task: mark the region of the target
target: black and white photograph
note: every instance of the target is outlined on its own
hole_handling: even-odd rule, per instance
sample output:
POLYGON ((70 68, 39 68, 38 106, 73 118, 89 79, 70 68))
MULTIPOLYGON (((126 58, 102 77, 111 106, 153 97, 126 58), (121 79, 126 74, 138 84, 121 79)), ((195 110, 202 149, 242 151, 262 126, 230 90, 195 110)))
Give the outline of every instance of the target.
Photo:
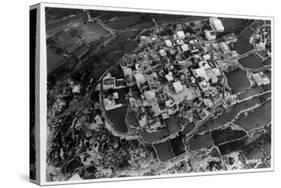
POLYGON ((272 18, 221 15, 207 15, 192 13, 165 12, 122 9, 84 8, 52 6, 45 5, 43 10, 45 22, 46 60, 46 96, 46 125, 45 140, 41 140, 45 148, 44 173, 43 182, 82 182, 86 180, 120 180, 132 177, 137 178, 146 178, 163 177, 179 175, 183 176, 208 174, 263 171, 272 170, 272 18))
POLYGON ((0 146, 1 150, 0 187, 30 188, 43 187, 80 188, 174 188, 264 188, 279 187, 281 174, 281 139, 279 135, 281 131, 279 109, 281 102, 281 88, 279 84, 281 80, 281 55, 281 14, 278 2, 261 0, 247 1, 202 0, 198 1, 174 0, 170 1, 156 0, 49 0, 45 1, 31 0, 10 0, 2 2, 0 14, 1 22, 1 90, 0 94, 1 116, 0 146))

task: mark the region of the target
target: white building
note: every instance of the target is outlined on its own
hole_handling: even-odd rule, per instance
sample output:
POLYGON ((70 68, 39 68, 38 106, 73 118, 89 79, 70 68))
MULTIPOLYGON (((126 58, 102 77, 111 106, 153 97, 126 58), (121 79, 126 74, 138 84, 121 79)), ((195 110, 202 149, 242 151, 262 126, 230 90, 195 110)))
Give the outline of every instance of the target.
POLYGON ((221 76, 221 73, 219 69, 218 68, 214 68, 212 69, 213 71, 216 75, 217 76, 221 76))
POLYGON ((171 47, 172 47, 172 43, 171 40, 165 40, 165 42, 166 46, 171 47))
POLYGON ((205 32, 205 37, 209 40, 215 40, 216 39, 216 35, 211 32, 213 31, 207 30, 203 31, 205 32))
POLYGON ((122 67, 122 70, 125 78, 129 80, 132 80, 133 78, 133 73, 131 68, 126 67, 122 67))
POLYGON ((176 93, 178 93, 182 92, 184 88, 180 81, 177 81, 173 83, 173 86, 176 93))
POLYGON ((221 20, 217 18, 210 18, 210 23, 213 29, 217 32, 223 32, 224 31, 224 27, 221 20))
POLYGON ((181 45, 181 47, 183 51, 184 52, 189 50, 189 46, 188 45, 184 43, 185 44, 181 45))
POLYGON ((211 68, 207 61, 200 61, 199 64, 200 67, 207 69, 207 68, 211 68))
POLYGON ((172 72, 169 72, 166 76, 165 74, 165 78, 169 81, 173 81, 173 76, 172 72))
POLYGON ((153 112, 154 113, 153 116, 157 116, 161 114, 161 110, 160 108, 157 100, 155 91, 151 90, 147 91, 144 92, 144 93, 146 100, 147 105, 151 107, 151 109, 153 112))
POLYGON ((72 93, 76 94, 80 94, 81 87, 78 83, 77 85, 73 85, 72 88, 72 93))
POLYGON ((122 107, 124 105, 120 104, 116 104, 115 100, 111 100, 108 98, 104 98, 103 100, 104 106, 106 111, 111 110, 122 107))
POLYGON ((211 68, 207 62, 203 61, 202 61, 198 63, 200 64, 199 65, 200 67, 198 68, 193 70, 193 72, 195 76, 195 77, 199 78, 198 77, 204 78, 204 80, 209 81, 210 79, 210 78, 207 73, 206 70, 211 69, 211 68))
POLYGON ((103 80, 103 89, 106 90, 113 88, 115 88, 116 78, 114 77, 109 76, 111 75, 107 75, 103 80))
POLYGON ((266 85, 270 83, 270 81, 268 77, 262 72, 258 72, 260 73, 256 73, 252 75, 252 76, 254 80, 258 86, 262 85, 266 85))
POLYGON ((212 108, 214 104, 213 103, 210 99, 206 98, 204 98, 203 101, 204 105, 210 108, 212 108))
POLYGON ((183 40, 185 37, 185 33, 182 31, 177 31, 176 36, 177 34, 177 38, 183 40))
POLYGON ((166 56, 167 54, 165 50, 164 49, 160 49, 159 52, 160 55, 162 56, 166 56))
POLYGON ((204 60, 210 60, 211 58, 209 54, 204 54, 206 55, 203 55, 204 60))
POLYGON ((209 90, 210 84, 204 80, 200 82, 199 81, 199 86, 202 91, 205 92, 209 90))
POLYGON ((227 52, 230 50, 228 44, 225 42, 220 42, 219 45, 222 51, 227 52))
POLYGON ((207 68, 209 69, 205 69, 206 73, 207 77, 208 75, 209 81, 210 79, 213 84, 214 84, 218 82, 217 72, 213 71, 216 69, 207 68))

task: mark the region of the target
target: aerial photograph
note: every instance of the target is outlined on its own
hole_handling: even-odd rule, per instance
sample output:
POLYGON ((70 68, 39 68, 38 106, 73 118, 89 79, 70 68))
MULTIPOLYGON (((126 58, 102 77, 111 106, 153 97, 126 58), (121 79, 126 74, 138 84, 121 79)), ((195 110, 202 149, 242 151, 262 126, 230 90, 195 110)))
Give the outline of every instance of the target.
POLYGON ((165 13, 118 10, 78 9, 45 7, 46 29, 47 77, 47 103, 46 182, 95 180, 95 179, 157 177, 172 175, 207 174, 258 170, 272 168, 272 67, 271 62, 272 24, 270 19, 235 18, 227 16, 201 16, 165 13))

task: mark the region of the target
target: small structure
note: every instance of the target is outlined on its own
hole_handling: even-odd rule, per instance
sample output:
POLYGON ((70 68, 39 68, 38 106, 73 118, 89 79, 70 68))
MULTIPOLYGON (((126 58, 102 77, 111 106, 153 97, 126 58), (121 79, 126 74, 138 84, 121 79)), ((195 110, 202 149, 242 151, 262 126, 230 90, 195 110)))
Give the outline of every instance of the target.
POLYGON ((204 54, 206 55, 203 55, 204 60, 210 60, 211 58, 209 54, 204 54))
POLYGON ((103 82, 103 89, 106 90, 113 88, 115 88, 116 77, 115 79, 115 77, 111 77, 109 74, 108 76, 104 77, 103 82))
POLYGON ((127 85, 132 86, 134 83, 133 76, 133 72, 131 68, 127 67, 122 67, 123 74, 126 81, 127 85))
POLYGON ((87 58, 87 55, 89 50, 88 46, 84 44, 85 45, 80 46, 76 51, 73 52, 75 53, 73 53, 76 58, 81 61, 82 61, 82 60, 87 58))
POLYGON ((72 93, 75 94, 80 94, 81 86, 78 84, 74 85, 72 87, 72 93))
POLYGON ((260 73, 256 73, 252 75, 253 78, 255 82, 258 86, 265 85, 269 84, 270 82, 269 78, 262 72, 258 72, 260 73))
POLYGON ((172 47, 172 43, 171 40, 165 40, 165 43, 168 47, 172 47))
POLYGON ((212 70, 214 69, 209 68, 207 69, 205 69, 206 75, 209 80, 211 80, 212 84, 214 84, 218 82, 218 79, 216 73, 212 70))
POLYGON ((178 93, 182 92, 184 88, 183 87, 183 86, 180 81, 177 81, 173 83, 173 86, 176 93, 178 93))
POLYGON ((209 30, 205 30, 204 33, 205 31, 205 37, 209 40, 215 40, 216 38, 216 36, 214 32, 209 30))
POLYGON ((208 98, 204 98, 203 101, 204 105, 209 108, 210 108, 214 105, 212 101, 208 98))
POLYGON ((124 105, 120 104, 116 104, 115 99, 111 98, 113 99, 108 98, 104 98, 103 100, 104 106, 106 111, 111 110, 122 107, 124 105))
POLYGON ((162 57, 167 55, 166 51, 164 49, 160 49, 159 52, 160 56, 162 56, 162 57))
POLYGON ((168 80, 166 81, 173 81, 173 76, 172 72, 169 72, 166 76, 165 74, 165 78, 168 80))
POLYGON ((199 67, 199 68, 193 70, 194 76, 197 78, 203 78, 208 81, 209 79, 209 78, 206 73, 205 69, 203 67, 199 67))
POLYGON ((199 82, 199 86, 200 88, 203 92, 207 92, 209 89, 210 85, 207 81, 203 80, 204 81, 199 82))
POLYGON ((176 104, 175 103, 172 99, 168 99, 170 100, 165 101, 165 106, 168 107, 172 107, 176 104))
POLYGON ((184 41, 182 40, 178 40, 176 41, 178 45, 180 45, 184 44, 184 41))
POLYGON ((161 114, 161 110, 160 108, 157 100, 155 91, 151 90, 147 91, 144 92, 144 93, 146 100, 147 106, 150 106, 151 108, 152 113, 153 111, 153 116, 157 116, 161 114))
POLYGON ((220 49, 224 52, 226 52, 230 51, 229 47, 226 42, 221 42, 219 43, 220 49))
POLYGON ((182 31, 177 31, 177 33, 176 34, 178 39, 183 40, 185 37, 185 33, 182 31))
POLYGON ((210 23, 213 29, 217 32, 223 32, 224 31, 224 27, 221 20, 217 18, 213 18, 215 17, 211 18, 210 19, 210 23))

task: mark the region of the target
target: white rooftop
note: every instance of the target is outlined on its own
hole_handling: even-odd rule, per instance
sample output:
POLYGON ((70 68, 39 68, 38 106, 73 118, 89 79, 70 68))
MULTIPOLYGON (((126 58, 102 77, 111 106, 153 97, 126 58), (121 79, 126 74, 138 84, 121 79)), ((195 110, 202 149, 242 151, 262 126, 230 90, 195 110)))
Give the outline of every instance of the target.
POLYGON ((176 93, 181 93, 179 92, 183 91, 184 88, 180 81, 177 81, 173 83, 173 86, 176 93))
POLYGON ((177 31, 177 37, 180 39, 184 39, 185 37, 185 35, 183 31, 177 31))
POLYGON ((193 71, 195 75, 195 77, 201 77, 205 79, 205 80, 209 80, 209 79, 204 68, 203 67, 199 67, 201 68, 195 69, 193 71))
POLYGON ((205 36, 208 40, 212 40, 216 39, 216 35, 212 34, 210 30, 205 30, 205 36))
POLYGON ((184 43, 181 47, 183 51, 184 52, 188 50, 189 50, 189 46, 188 45, 184 43))
POLYGON ((165 40, 165 44, 169 47, 173 46, 172 45, 172 44, 171 40, 165 40))
POLYGON ((146 80, 143 74, 141 73, 136 73, 134 76, 137 83, 142 83, 146 81, 146 80))
POLYGON ((224 27, 221 20, 217 18, 210 18, 210 22, 214 30, 218 32, 223 32, 224 31, 224 27))
POLYGON ((160 55, 162 56, 166 56, 167 54, 165 50, 164 49, 160 49, 159 52, 160 55))
POLYGON ((165 74, 165 78, 169 81, 172 81, 173 79, 173 77, 172 72, 169 72, 166 76, 165 74))

